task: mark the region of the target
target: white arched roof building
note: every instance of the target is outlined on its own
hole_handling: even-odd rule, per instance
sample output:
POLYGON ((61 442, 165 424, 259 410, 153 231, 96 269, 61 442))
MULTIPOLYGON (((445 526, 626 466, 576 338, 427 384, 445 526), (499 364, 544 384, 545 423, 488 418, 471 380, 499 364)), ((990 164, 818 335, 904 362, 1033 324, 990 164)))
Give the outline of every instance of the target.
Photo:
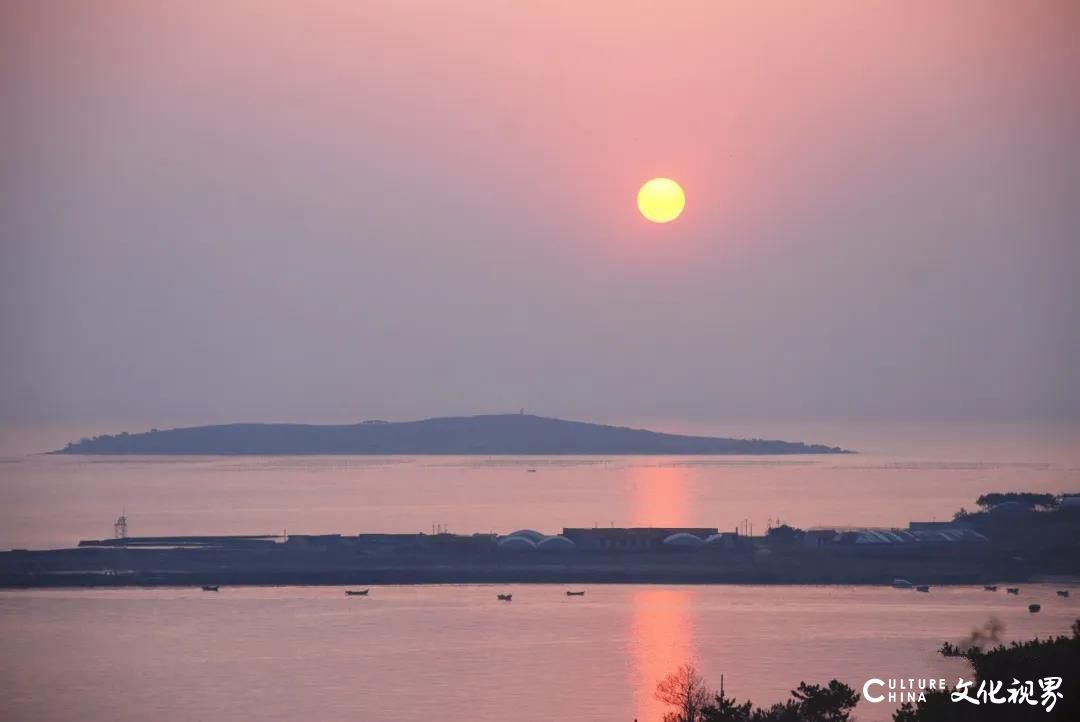
POLYGON ((538 531, 531 529, 520 529, 509 534, 505 537, 515 537, 527 539, 535 544, 537 544, 548 536, 538 531))
POLYGON ((699 537, 688 533, 681 532, 670 535, 663 540, 663 544, 667 547, 684 548, 698 548, 704 545, 705 542, 699 537))
POLYGON ((557 535, 543 538, 537 545, 538 549, 545 551, 572 551, 576 549, 576 544, 565 536, 557 535))
POLYGON ((502 550, 513 551, 529 551, 537 549, 537 544, 530 539, 522 536, 517 536, 509 535, 500 538, 497 542, 497 547, 502 550))

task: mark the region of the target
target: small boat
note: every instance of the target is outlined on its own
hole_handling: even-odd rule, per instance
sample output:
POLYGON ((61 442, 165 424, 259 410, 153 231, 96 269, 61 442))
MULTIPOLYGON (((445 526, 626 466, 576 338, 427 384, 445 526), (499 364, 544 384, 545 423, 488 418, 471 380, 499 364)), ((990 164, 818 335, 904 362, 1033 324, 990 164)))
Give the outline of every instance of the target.
POLYGON ((905 579, 895 578, 892 582, 892 587, 894 588, 909 589, 913 587, 913 583, 905 579))
POLYGON ((498 600, 510 602, 508 601, 512 601, 512 594, 498 594, 497 596, 498 600))
POLYGON ((361 590, 346 590, 346 596, 368 596, 369 589, 365 589, 361 590))
POLYGON ((915 588, 917 592, 929 592, 929 588, 930 589, 928 585, 919 585, 915 587, 915 588))
POLYGON ((1036 603, 1028 605, 1028 611, 1031 613, 1038 613, 1041 609, 1041 605, 1036 603))
POLYGON ((566 596, 583 596, 585 595, 585 591, 566 591, 566 596))
POLYGON ((200 588, 204 591, 211 592, 215 592, 219 591, 220 585, 204 585, 200 588))
POLYGON ((987 591, 996 592, 998 588, 997 585, 984 585, 984 591, 987 591))
POLYGON ((1018 595, 1020 590, 1018 587, 1010 587, 1006 589, 1007 593, 1011 594, 1018 595))
POLYGON ((1071 593, 1067 590, 1059 590, 1055 593, 1059 596, 1064 598, 1068 598, 1070 594, 1071 593))

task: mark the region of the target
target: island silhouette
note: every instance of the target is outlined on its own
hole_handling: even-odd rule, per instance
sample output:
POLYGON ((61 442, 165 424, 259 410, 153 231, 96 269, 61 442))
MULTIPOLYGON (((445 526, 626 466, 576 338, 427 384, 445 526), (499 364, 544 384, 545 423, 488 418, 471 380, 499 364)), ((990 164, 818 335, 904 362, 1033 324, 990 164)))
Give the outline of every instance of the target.
POLYGON ((403 422, 369 421, 343 425, 318 425, 283 423, 236 423, 103 435, 72 442, 52 453, 118 455, 345 455, 704 455, 827 454, 852 453, 838 447, 777 440, 727 438, 683 435, 543 417, 521 413, 437 418, 403 422))

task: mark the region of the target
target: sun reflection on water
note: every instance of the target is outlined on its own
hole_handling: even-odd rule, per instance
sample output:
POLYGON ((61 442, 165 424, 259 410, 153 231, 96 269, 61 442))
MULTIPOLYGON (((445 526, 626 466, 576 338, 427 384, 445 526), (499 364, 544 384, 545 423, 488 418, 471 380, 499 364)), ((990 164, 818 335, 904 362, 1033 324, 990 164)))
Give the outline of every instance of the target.
MULTIPOLYGON (((694 661, 692 606, 694 591, 689 589, 667 588, 645 588, 633 592, 631 598, 630 631, 635 714, 639 722, 659 720, 667 710, 654 696, 656 685, 660 680, 683 664, 694 661)), ((631 526, 690 526, 689 491, 691 470, 672 466, 634 467, 629 476, 631 503, 631 526)))
POLYGON ((651 588, 634 591, 631 598, 632 685, 635 692, 634 704, 636 718, 641 722, 660 720, 667 709, 654 696, 656 685, 660 680, 683 664, 694 662, 696 655, 693 643, 693 624, 691 607, 695 591, 688 589, 651 588))
POLYGON ((684 468, 669 466, 645 466, 631 469, 628 475, 631 500, 631 526, 687 526, 689 521, 689 483, 691 470, 684 468))

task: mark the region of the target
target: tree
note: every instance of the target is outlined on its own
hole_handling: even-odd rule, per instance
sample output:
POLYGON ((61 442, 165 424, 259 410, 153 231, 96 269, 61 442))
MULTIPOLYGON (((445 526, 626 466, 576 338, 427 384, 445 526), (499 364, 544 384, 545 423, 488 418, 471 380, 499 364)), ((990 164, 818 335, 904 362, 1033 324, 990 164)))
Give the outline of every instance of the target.
POLYGON ((722 689, 702 710, 701 718, 702 722, 752 722, 752 704, 749 700, 741 704, 737 703, 734 698, 727 697, 722 689))
POLYGON ((858 694, 850 687, 834 679, 825 686, 800 683, 797 689, 792 691, 790 700, 767 707, 751 709, 751 702, 738 705, 717 696, 716 700, 708 706, 702 718, 703 722, 848 722, 853 708, 859 700, 858 694))
POLYGON ((975 501, 977 505, 987 510, 1002 503, 1011 502, 1018 503, 1033 509, 1038 508, 1046 510, 1052 510, 1057 507, 1058 499, 1053 494, 1047 493, 1019 492, 1010 492, 1006 493, 990 493, 982 495, 975 501))
POLYGON ((786 524, 770 528, 767 532, 767 538, 771 541, 779 543, 793 543, 806 533, 800 529, 794 528, 786 524))
POLYGON ((684 663, 676 672, 670 674, 658 683, 655 693, 656 699, 677 709, 665 715, 664 722, 703 722, 701 711, 709 701, 709 693, 702 678, 693 665, 684 663))
POLYGON ((739 703, 725 695, 723 689, 711 698, 703 680, 692 665, 684 665, 659 683, 656 692, 656 698, 677 709, 665 715, 664 722, 849 722, 851 713, 860 696, 850 687, 834 679, 824 686, 802 682, 791 693, 791 699, 767 708, 754 708, 750 701, 739 703))
POLYGON ((792 691, 792 696, 799 708, 800 719, 804 722, 848 722, 851 711, 859 701, 859 695, 850 687, 834 679, 824 687, 817 685, 808 685, 804 682, 800 683, 798 688, 792 691))
POLYGON ((1003 644, 988 648, 973 633, 972 640, 959 644, 945 643, 940 651, 943 656, 963 658, 971 665, 974 678, 972 686, 975 691, 983 684, 1000 683, 1008 689, 1012 680, 1014 685, 1054 678, 1061 682, 1060 698, 1040 698, 1038 704, 983 704, 976 706, 964 701, 953 702, 950 695, 954 690, 926 692, 925 700, 915 704, 905 703, 893 716, 894 722, 1020 722, 1026 721, 1051 722, 1080 718, 1080 679, 1070 671, 1080 668, 1080 619, 1072 626, 1072 635, 1003 644))

